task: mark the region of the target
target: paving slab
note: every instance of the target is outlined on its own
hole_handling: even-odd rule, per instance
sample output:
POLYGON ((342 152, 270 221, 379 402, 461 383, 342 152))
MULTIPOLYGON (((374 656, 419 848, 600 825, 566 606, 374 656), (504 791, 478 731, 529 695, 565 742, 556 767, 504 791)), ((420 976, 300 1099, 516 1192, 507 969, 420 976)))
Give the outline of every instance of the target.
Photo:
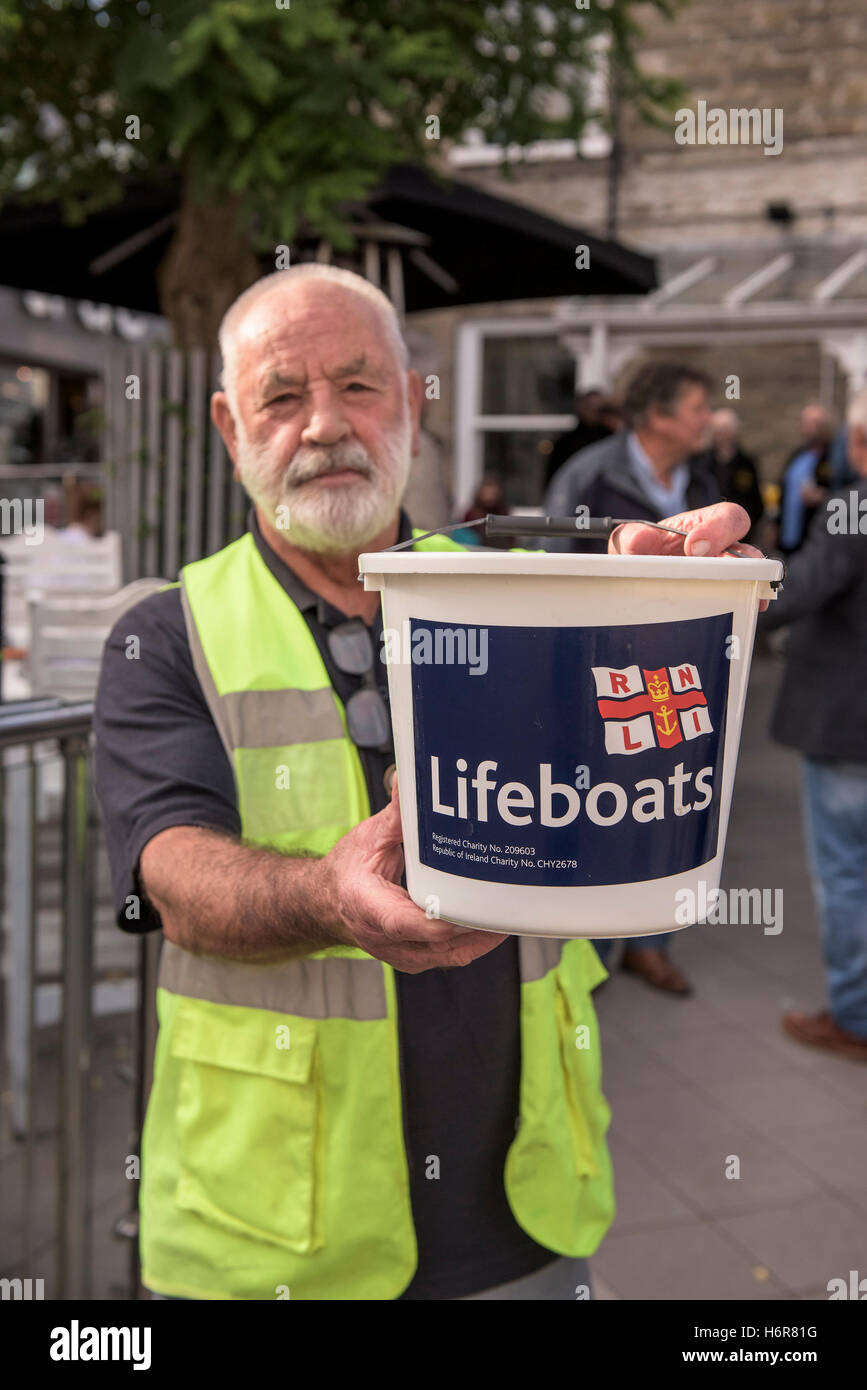
POLYGON ((720 1231, 744 1245, 758 1262, 768 1267, 776 1279, 795 1292, 802 1292, 826 1285, 833 1278, 847 1278, 851 1269, 867 1271, 867 1221, 860 1219, 857 1209, 851 1204, 831 1195, 822 1195, 814 1199, 744 1216, 723 1217, 718 1223, 720 1231))
POLYGON ((659 1300, 768 1300, 788 1296, 789 1292, 780 1280, 755 1277, 758 1262, 719 1231, 700 1219, 689 1222, 665 1225, 653 1231, 636 1231, 610 1236, 594 1258, 593 1267, 620 1299, 659 1300))

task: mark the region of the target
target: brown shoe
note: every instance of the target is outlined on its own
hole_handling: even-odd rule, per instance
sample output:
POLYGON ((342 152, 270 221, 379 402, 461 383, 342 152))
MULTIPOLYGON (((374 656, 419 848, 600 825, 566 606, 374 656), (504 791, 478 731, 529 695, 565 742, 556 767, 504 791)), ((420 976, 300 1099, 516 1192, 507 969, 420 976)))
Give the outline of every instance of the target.
POLYGON ((658 989, 684 996, 692 993, 692 986, 687 978, 669 959, 661 948, 627 947, 622 958, 622 967, 625 971, 638 974, 649 984, 658 989))
POLYGON ((782 1019, 782 1026, 787 1035, 799 1042, 828 1050, 855 1060, 867 1061, 867 1039, 863 1039, 839 1026, 828 1011, 823 1011, 815 1015, 793 1012, 786 1013, 782 1019))

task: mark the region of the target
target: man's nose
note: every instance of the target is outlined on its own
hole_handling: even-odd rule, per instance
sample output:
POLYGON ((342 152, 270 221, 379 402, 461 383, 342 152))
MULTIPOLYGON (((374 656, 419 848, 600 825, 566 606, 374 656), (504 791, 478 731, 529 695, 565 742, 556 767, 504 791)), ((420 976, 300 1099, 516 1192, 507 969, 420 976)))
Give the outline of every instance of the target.
POLYGON ((344 415, 339 396, 329 392, 316 395, 311 401, 307 418, 301 436, 302 443, 309 445, 333 445, 346 437, 349 432, 349 427, 344 415))

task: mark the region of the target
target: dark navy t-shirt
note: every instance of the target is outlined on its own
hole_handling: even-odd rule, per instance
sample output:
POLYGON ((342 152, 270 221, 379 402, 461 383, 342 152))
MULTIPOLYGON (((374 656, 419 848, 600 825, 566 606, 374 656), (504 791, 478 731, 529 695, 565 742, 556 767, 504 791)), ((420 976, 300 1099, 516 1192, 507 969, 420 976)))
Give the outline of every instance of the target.
MULTIPOLYGON (((503 1179, 506 1154, 516 1132, 521 1061, 518 939, 511 938, 467 967, 429 970, 416 975, 396 971, 403 1100, 413 1215, 419 1250, 419 1267, 403 1299, 452 1299, 522 1277, 557 1258, 518 1227, 507 1202, 503 1179)), ((241 825, 233 773, 192 665, 178 588, 153 594, 126 612, 107 640, 96 703, 95 775, 109 855, 118 925, 128 931, 159 929, 159 916, 143 895, 138 877, 139 856, 147 842, 166 827, 192 825, 240 835, 241 825), (128 921, 124 908, 129 894, 141 896, 141 919, 128 921), (127 660, 127 636, 139 638, 139 660, 127 660)), ((265 542, 251 511, 250 526, 263 559, 306 617, 338 694, 344 703, 363 680, 333 668, 325 632, 347 616, 308 589, 265 542)), ((384 777, 395 757, 390 746, 379 752, 359 749, 374 813, 389 802, 384 777)), ((388 699, 386 667, 377 659, 377 682, 388 699)), ((370 625, 378 657, 381 617, 370 625)), ((411 536, 409 519, 402 513, 400 540, 411 536)))

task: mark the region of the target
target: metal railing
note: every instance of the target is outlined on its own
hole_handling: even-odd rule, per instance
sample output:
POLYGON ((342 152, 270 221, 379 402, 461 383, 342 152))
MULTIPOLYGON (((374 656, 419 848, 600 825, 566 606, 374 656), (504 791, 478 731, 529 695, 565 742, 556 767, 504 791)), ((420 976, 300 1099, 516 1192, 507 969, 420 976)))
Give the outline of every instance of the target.
MULTIPOLYGON (((31 1276, 34 1253, 33 1220, 36 1191, 36 1052, 38 1028, 38 991, 46 985, 39 972, 39 924, 38 895, 40 868, 39 775, 47 744, 58 749, 62 770, 59 826, 61 849, 60 890, 60 966, 56 979, 61 997, 57 1051, 56 1143, 56 1200, 53 1244, 56 1261, 55 1298, 84 1300, 91 1296, 91 1182, 93 1167, 92 1087, 91 1082, 95 988, 95 857, 99 832, 90 765, 92 703, 67 704, 48 698, 0 705, 0 754, 3 788, 2 880, 4 889, 6 1038, 12 1086, 12 1132, 21 1145, 24 1168, 22 1275, 31 1276)), ((139 1134, 149 1084, 156 1028, 153 1003, 158 940, 152 932, 139 940, 126 1002, 132 1033, 132 1133, 139 1134)), ((116 1235, 137 1235, 137 1182, 132 1182, 126 1215, 113 1227, 116 1235)), ((128 1277, 130 1298, 139 1293, 136 1239, 130 1239, 128 1277)))

